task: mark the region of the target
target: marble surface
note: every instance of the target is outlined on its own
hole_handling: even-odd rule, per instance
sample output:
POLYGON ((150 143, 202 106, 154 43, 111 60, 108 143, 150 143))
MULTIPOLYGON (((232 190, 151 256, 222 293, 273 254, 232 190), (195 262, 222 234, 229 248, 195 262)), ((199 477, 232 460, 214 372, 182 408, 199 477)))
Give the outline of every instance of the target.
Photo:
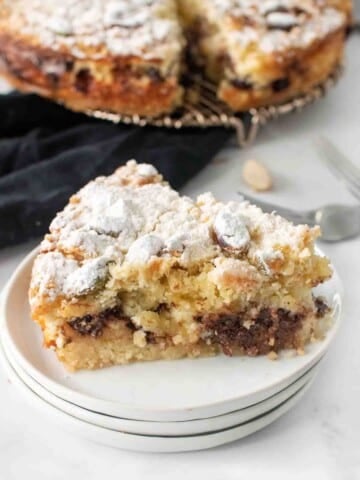
MULTIPOLYGON (((167 478, 174 480, 190 477, 210 480, 277 479, 355 480, 360 478, 360 417, 359 413, 360 393, 359 305, 360 291, 360 238, 342 243, 321 245, 324 251, 331 257, 343 280, 346 293, 344 313, 345 322, 323 365, 316 381, 304 398, 294 409, 268 428, 236 443, 209 451, 180 454, 144 454, 121 451, 94 444, 68 434, 44 420, 40 414, 25 402, 16 389, 0 369, 0 477, 5 480, 21 479, 52 480, 85 478, 89 480, 100 478, 162 479, 167 478)), ((337 87, 325 99, 300 114, 284 118, 270 125, 263 130, 255 145, 241 151, 234 147, 226 148, 209 167, 187 185, 184 191, 191 195, 210 189, 222 200, 236 198, 238 189, 246 191, 241 179, 242 162, 248 158, 256 158, 268 165, 275 177, 275 189, 271 193, 261 194, 261 198, 295 207, 311 207, 328 202, 355 203, 353 199, 322 165, 313 145, 314 138, 321 133, 329 136, 360 167, 360 87, 360 36, 351 39, 348 49, 349 62, 345 76, 337 87)), ((37 242, 0 251, 0 288, 4 285, 17 264, 37 242)))

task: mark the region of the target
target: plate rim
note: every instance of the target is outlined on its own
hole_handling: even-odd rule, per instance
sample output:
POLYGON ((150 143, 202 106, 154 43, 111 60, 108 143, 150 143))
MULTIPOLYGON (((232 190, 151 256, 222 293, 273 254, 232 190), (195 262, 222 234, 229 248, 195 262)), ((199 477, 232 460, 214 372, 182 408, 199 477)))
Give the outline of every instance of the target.
POLYGON ((164 453, 194 451, 205 450, 237 441, 265 428, 277 420, 295 406, 312 386, 313 380, 311 380, 299 391, 272 411, 242 425, 211 433, 195 435, 171 437, 142 435, 120 432, 93 425, 85 421, 76 418, 54 407, 40 397, 34 392, 20 379, 4 356, 0 349, 1 362, 6 372, 18 390, 22 390, 23 395, 32 406, 36 403, 39 410, 49 416, 65 430, 76 430, 79 436, 95 442, 101 444, 125 450, 135 451, 164 453), (185 445, 187 439, 190 443, 198 441, 197 445, 185 445), (129 445, 123 444, 129 441, 129 445))
MULTIPOLYGON (((40 384, 21 368, 12 357, 5 344, 0 342, 0 350, 2 347, 2 353, 5 358, 22 382, 43 400, 63 412, 94 425, 125 433, 145 435, 166 436, 172 437, 177 436, 186 436, 214 432, 222 427, 217 427, 211 430, 207 429, 189 433, 169 433, 164 430, 180 428, 184 425, 204 428, 211 423, 220 423, 222 419, 228 421, 235 421, 234 417, 242 411, 248 410, 248 415, 253 408, 256 412, 247 418, 241 420, 237 419, 235 425, 246 423, 272 410, 289 399, 306 385, 314 380, 318 373, 323 357, 303 375, 289 386, 270 397, 249 407, 214 417, 178 422, 154 422, 126 419, 118 417, 110 416, 106 414, 89 410, 60 398, 40 384), (101 417, 109 418, 109 421, 117 421, 132 424, 128 426, 111 427, 101 423, 101 417), (150 425, 157 428, 164 429, 162 432, 150 432, 131 431, 130 428, 141 426, 149 429, 150 425), (97 422, 90 419, 94 416, 99 419, 97 422), (81 415, 84 410, 84 417, 78 415, 81 415), (265 402, 266 406, 261 407, 265 402)), ((227 426, 221 428, 230 428, 230 422, 227 426)))
MULTIPOLYGON (((133 420, 156 421, 183 421, 208 418, 209 414, 201 414, 202 410, 207 409, 218 413, 211 413, 210 416, 218 416, 241 408, 245 408, 270 396, 289 385, 285 378, 272 384, 270 388, 259 388, 250 393, 251 397, 258 397, 255 403, 250 400, 248 404, 245 400, 248 395, 242 397, 230 398, 223 401, 218 401, 199 406, 180 408, 155 408, 145 409, 139 406, 134 407, 129 404, 121 404, 113 400, 97 398, 72 389, 48 377, 23 356, 12 339, 7 323, 8 316, 7 311, 10 294, 17 285, 18 278, 24 269, 31 269, 33 261, 38 252, 38 246, 28 253, 16 268, 2 292, 1 312, 3 315, 1 333, 3 340, 7 341, 13 355, 20 366, 49 391, 62 398, 85 408, 96 410, 102 405, 101 410, 109 415, 122 416, 133 420), (117 415, 122 410, 123 414, 117 415)), ((324 355, 336 336, 342 322, 343 285, 336 269, 332 263, 333 275, 332 280, 337 282, 337 304, 338 312, 336 320, 327 333, 325 339, 321 341, 322 348, 307 364, 298 370, 292 380, 294 381, 314 365, 319 358, 324 355)), ((316 247, 318 252, 323 255, 322 250, 316 247)))

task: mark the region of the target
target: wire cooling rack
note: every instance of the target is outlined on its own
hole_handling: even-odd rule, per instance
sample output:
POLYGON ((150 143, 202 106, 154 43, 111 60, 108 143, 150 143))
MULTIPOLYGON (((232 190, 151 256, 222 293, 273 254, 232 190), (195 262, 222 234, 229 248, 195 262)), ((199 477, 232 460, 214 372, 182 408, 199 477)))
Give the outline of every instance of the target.
POLYGON ((160 127, 180 129, 186 127, 225 127, 234 129, 240 146, 246 146, 254 141, 261 126, 265 125, 268 121, 289 113, 299 111, 324 96, 331 87, 337 82, 343 71, 343 66, 338 66, 324 82, 314 88, 305 95, 300 96, 284 104, 251 109, 251 110, 237 114, 233 112, 221 101, 216 96, 216 85, 205 79, 198 73, 187 79, 187 87, 185 93, 184 102, 181 108, 169 115, 153 118, 147 118, 136 115, 125 115, 99 110, 89 110, 85 112, 89 116, 110 121, 116 123, 134 124, 140 126, 150 125, 160 127))

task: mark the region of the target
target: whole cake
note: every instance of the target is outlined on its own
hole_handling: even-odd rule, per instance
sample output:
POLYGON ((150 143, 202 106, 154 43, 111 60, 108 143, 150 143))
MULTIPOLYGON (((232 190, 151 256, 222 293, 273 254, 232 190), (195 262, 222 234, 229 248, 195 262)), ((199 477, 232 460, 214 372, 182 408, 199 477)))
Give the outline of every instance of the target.
POLYGON ((330 317, 324 299, 313 297, 312 288, 331 277, 330 261, 316 253, 313 246, 320 229, 294 225, 275 214, 267 214, 247 202, 220 203, 208 192, 194 200, 180 195, 169 186, 152 166, 130 161, 109 177, 99 177, 74 195, 65 209, 55 217, 35 259, 29 293, 32 317, 42 327, 45 346, 55 350, 59 359, 71 370, 91 369, 137 361, 213 355, 223 352, 227 355, 273 355, 284 349, 302 350, 308 342, 323 335, 330 317))
POLYGON ((262 105, 280 103, 306 92, 327 78, 342 59, 345 38, 350 22, 351 0, 61 0, 0 0, 0 70, 4 76, 19 89, 36 92, 64 103, 76 110, 99 109, 144 116, 155 116, 172 111, 181 104, 183 91, 181 84, 182 73, 196 65, 218 86, 218 96, 237 112, 262 105))

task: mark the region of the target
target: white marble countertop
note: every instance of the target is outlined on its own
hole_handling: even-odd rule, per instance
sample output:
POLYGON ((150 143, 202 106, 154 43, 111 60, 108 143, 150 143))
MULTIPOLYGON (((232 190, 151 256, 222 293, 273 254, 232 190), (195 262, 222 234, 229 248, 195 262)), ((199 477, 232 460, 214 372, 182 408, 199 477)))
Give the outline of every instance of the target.
MULTIPOLYGON (((346 293, 343 327, 329 353, 314 384, 300 403, 291 411, 271 426, 241 441, 213 450, 183 454, 144 454, 121 451, 95 444, 70 435, 45 422, 40 414, 25 402, 17 390, 0 369, 0 478, 5 480, 22 479, 50 480, 111 478, 182 479, 186 476, 208 480, 275 479, 355 480, 360 478, 360 378, 360 322, 358 309, 360 294, 360 238, 339 244, 321 244, 322 248, 332 259, 342 277, 346 293)), ((236 198, 236 191, 245 188, 241 180, 242 160, 249 158, 258 158, 269 166, 276 180, 276 188, 272 193, 263 194, 262 198, 296 207, 310 207, 329 202, 355 202, 352 198, 321 164, 312 143, 313 138, 321 132, 331 137, 342 150, 360 166, 360 55, 360 36, 351 39, 348 50, 349 61, 345 76, 337 87, 323 100, 300 114, 284 118, 270 125, 262 132, 255 145, 244 150, 229 147, 217 156, 224 161, 215 162, 188 184, 184 191, 192 195, 211 189, 220 199, 236 198)), ((0 289, 5 284, 17 264, 36 243, 0 251, 0 289)))

